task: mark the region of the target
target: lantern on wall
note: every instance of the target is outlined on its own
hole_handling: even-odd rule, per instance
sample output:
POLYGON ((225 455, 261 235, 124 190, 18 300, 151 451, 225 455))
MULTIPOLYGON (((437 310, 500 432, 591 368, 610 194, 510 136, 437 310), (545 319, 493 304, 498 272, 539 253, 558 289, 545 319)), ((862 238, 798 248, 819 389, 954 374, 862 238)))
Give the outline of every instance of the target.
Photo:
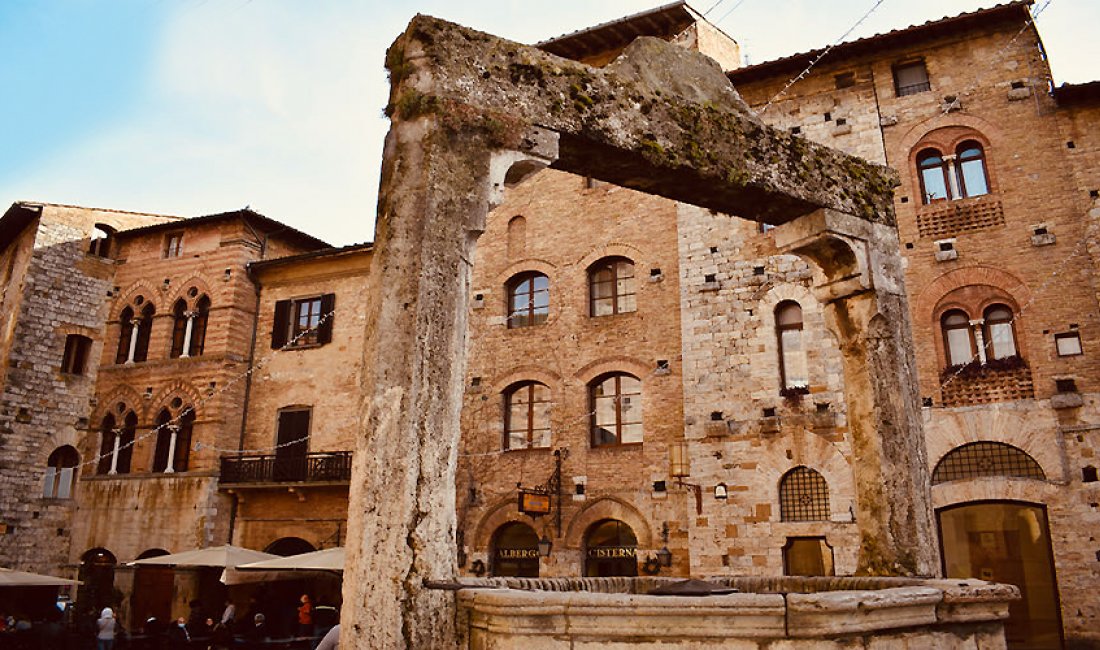
POLYGON ((687 443, 684 440, 670 444, 669 449, 670 475, 675 478, 681 479, 690 476, 690 463, 688 455, 687 443))

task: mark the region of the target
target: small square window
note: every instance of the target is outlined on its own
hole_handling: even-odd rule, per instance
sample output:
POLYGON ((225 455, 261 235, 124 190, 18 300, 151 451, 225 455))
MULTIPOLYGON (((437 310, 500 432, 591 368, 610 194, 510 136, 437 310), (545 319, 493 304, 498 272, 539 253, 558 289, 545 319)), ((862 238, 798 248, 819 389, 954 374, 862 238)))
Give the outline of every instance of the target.
POLYGON ((87 337, 79 335, 71 334, 66 337, 66 343, 62 361, 61 372, 73 375, 81 375, 85 374, 88 355, 91 345, 91 339, 87 337))
POLYGON ((1075 379, 1055 379, 1056 391, 1059 393, 1074 393, 1078 392, 1075 379))
POLYGON ((836 89, 841 89, 850 87, 855 85, 855 71, 849 71, 835 75, 835 85, 836 89))
POLYGON ((1058 356, 1074 356, 1083 354, 1079 332, 1067 332, 1054 335, 1058 356))
POLYGON ((163 257, 168 258, 181 256, 182 251, 182 246, 183 232, 174 232, 166 234, 164 248, 163 257))
POLYGON ((926 66, 923 60, 918 60, 895 65, 893 71, 896 93, 899 97, 930 91, 930 84, 926 66))

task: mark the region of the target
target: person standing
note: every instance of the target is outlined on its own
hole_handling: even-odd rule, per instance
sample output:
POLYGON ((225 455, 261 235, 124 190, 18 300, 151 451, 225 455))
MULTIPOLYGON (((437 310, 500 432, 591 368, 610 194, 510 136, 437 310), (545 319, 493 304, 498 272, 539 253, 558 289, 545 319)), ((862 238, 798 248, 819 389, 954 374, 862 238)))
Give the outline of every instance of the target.
POLYGON ((118 624, 114 617, 113 611, 109 606, 102 610, 100 618, 97 621, 97 631, 96 636, 97 646, 97 650, 113 650, 116 636, 118 629, 118 624))
POLYGON ((301 637, 308 637, 312 635, 313 622, 312 611, 312 606, 308 594, 303 594, 300 599, 301 604, 298 608, 298 626, 297 635, 301 637))

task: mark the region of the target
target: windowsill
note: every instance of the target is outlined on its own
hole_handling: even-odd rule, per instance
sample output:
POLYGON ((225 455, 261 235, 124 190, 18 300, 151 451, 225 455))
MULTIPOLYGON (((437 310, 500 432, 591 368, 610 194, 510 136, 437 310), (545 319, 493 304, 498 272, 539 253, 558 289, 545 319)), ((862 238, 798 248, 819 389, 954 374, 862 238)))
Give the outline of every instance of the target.
POLYGON ((590 445, 589 449, 590 451, 605 450, 617 450, 642 449, 644 442, 637 442, 635 443, 624 443, 597 445, 590 445))
POLYGON ((301 344, 284 346, 277 351, 283 352, 301 350, 309 350, 324 347, 325 343, 309 343, 307 344, 301 344))
POLYGON ((130 369, 154 367, 161 365, 171 364, 175 364, 182 361, 186 362, 197 363, 201 361, 212 362, 223 362, 227 360, 241 360, 233 358, 233 355, 219 354, 204 354, 199 356, 155 359, 147 359, 144 361, 136 361, 133 363, 109 364, 100 367, 100 371, 106 370, 111 371, 130 369))
POLYGON ((96 474, 80 477, 80 481, 90 481, 99 482, 115 480, 124 480, 128 481, 132 480, 155 479, 173 479, 177 478, 184 479, 207 478, 214 478, 218 476, 218 472, 213 470, 206 470, 202 471, 196 471, 176 472, 169 474, 161 472, 133 472, 122 474, 123 473, 113 475, 103 474, 96 474))
POLYGON ((39 497, 40 502, 44 503, 48 505, 61 505, 71 503, 74 501, 73 497, 62 498, 58 497, 39 497))
POLYGON ((514 453, 537 452, 548 452, 552 450, 552 446, 547 446, 545 447, 532 447, 516 449, 507 448, 502 450, 505 453, 514 453))
POLYGON ((637 309, 633 311, 625 312, 619 312, 611 314, 598 315, 589 315, 586 322, 598 322, 607 319, 615 319, 634 316, 638 313, 637 309))
POLYGON ((522 332, 526 330, 536 329, 538 328, 545 327, 549 324, 549 320, 543 321, 543 322, 520 326, 510 327, 505 324, 504 329, 510 332, 522 332))
POLYGON ((85 252, 85 259, 90 260, 95 260, 95 261, 113 265, 117 263, 115 259, 103 256, 96 255, 85 252))

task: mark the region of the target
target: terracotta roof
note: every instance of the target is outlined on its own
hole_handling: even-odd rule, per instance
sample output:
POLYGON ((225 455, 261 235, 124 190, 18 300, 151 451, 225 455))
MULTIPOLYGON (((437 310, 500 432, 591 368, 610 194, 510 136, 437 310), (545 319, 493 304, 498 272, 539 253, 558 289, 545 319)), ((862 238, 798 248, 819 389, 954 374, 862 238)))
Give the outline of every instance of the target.
MULTIPOLYGON (((1029 8, 1033 0, 1017 0, 1012 2, 936 20, 836 45, 823 62, 844 57, 852 57, 870 53, 880 53, 883 49, 972 30, 977 27, 1000 21, 1026 20, 1030 18, 1029 8)), ((827 48, 812 50, 730 71, 726 74, 734 84, 751 82, 789 73, 794 74, 799 73, 827 48)))
POLYGON ((373 242, 367 242, 338 247, 330 248, 299 254, 250 262, 248 266, 249 270, 261 269, 327 257, 332 257, 370 251, 373 249, 373 242))
POLYGON ((329 244, 317 238, 247 208, 245 209, 191 218, 178 221, 167 222, 123 231, 118 234, 119 238, 171 230, 225 220, 239 219, 251 222, 258 226, 269 234, 279 233, 313 248, 322 249, 332 248, 329 244))
POLYGON ((668 4, 537 43, 536 47, 555 55, 575 60, 594 54, 624 48, 639 36, 652 36, 668 38, 683 31, 703 17, 682 0, 668 4))
POLYGON ((1100 101, 1100 81, 1094 81, 1078 84, 1065 83, 1054 89, 1054 96, 1057 102, 1061 105, 1083 103, 1091 103, 1100 101))

